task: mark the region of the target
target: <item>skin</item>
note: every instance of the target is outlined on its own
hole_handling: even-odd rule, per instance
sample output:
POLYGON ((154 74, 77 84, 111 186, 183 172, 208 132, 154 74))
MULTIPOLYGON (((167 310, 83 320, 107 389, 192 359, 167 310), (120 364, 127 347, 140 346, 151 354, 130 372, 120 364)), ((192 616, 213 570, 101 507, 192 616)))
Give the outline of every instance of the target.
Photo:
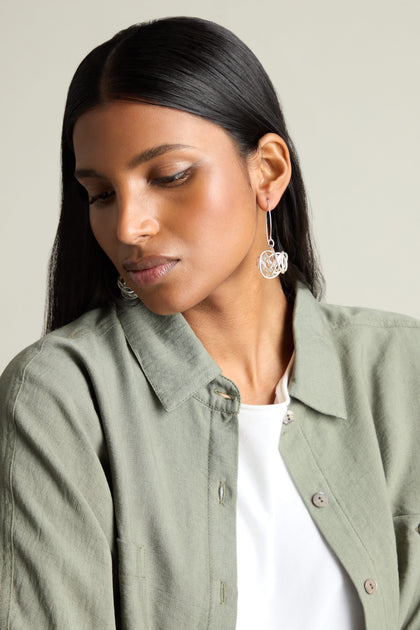
POLYGON ((255 264, 261 252, 267 248, 265 225, 267 208, 276 206, 289 182, 291 171, 289 154, 283 139, 271 133, 261 137, 256 153, 244 160, 239 154, 233 140, 221 127, 201 118, 175 109, 129 101, 117 101, 95 107, 81 116, 75 125, 73 139, 76 158, 76 176, 90 197, 90 223, 95 237, 120 274, 150 310, 163 316, 180 311, 227 377, 232 379, 240 389, 242 401, 249 404, 268 404, 273 402, 275 386, 284 372, 293 350, 290 309, 278 280, 263 279, 255 264))

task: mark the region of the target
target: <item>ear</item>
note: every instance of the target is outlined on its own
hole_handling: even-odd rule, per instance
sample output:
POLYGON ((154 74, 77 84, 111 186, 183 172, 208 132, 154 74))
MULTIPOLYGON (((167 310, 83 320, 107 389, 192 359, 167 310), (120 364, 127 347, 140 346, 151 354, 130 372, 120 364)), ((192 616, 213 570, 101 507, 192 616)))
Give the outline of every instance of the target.
POLYGON ((272 210, 279 202, 290 181, 291 175, 291 167, 289 150, 284 140, 277 134, 273 133, 269 133, 260 138, 256 154, 252 157, 251 174, 251 179, 256 195, 257 202, 260 208, 264 210, 268 210, 267 199, 272 210))

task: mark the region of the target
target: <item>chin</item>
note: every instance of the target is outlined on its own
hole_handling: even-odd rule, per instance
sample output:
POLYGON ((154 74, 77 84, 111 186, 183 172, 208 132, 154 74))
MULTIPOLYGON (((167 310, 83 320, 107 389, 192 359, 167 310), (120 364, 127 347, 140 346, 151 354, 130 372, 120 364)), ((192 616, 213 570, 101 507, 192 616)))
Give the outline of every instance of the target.
POLYGON ((149 310, 157 315, 164 316, 173 315, 177 313, 181 313, 185 310, 184 305, 177 301, 173 301, 160 299, 150 299, 139 297, 143 303, 149 310))
POLYGON ((174 290, 172 286, 169 290, 165 287, 166 290, 146 292, 146 291, 139 292, 139 298, 150 311, 158 315, 164 316, 173 315, 179 313, 183 314, 190 310, 201 306, 206 303, 206 299, 209 295, 203 290, 200 291, 198 287, 194 290, 195 287, 179 287, 174 290))

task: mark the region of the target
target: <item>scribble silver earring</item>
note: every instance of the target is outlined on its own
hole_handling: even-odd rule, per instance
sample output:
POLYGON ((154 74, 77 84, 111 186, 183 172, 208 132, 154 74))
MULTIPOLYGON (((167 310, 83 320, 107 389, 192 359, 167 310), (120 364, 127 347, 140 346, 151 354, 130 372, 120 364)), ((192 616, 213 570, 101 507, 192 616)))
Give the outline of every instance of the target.
POLYGON ((121 293, 122 297, 127 300, 133 300, 138 299, 138 297, 136 293, 125 283, 124 279, 120 276, 117 283, 121 293))
POLYGON ((272 220, 269 200, 267 198, 266 227, 266 232, 268 247, 268 249, 262 252, 257 260, 257 265, 260 272, 264 278, 271 279, 275 278, 282 274, 286 273, 288 266, 288 256, 285 251, 277 252, 274 249, 275 242, 272 237, 272 220))

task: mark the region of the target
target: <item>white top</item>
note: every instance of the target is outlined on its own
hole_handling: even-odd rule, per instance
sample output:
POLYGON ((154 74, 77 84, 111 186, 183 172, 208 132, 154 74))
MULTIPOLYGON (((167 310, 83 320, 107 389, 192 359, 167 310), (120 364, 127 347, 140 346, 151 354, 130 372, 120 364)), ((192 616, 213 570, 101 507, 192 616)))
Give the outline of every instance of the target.
POLYGON ((282 421, 290 401, 287 391, 287 380, 292 361, 276 390, 276 404, 256 406, 242 405, 239 414, 239 452, 237 526, 238 604, 236 630, 253 630, 260 628, 267 630, 362 630, 365 626, 361 604, 353 585, 336 557, 318 530, 291 479, 278 450, 282 421))

